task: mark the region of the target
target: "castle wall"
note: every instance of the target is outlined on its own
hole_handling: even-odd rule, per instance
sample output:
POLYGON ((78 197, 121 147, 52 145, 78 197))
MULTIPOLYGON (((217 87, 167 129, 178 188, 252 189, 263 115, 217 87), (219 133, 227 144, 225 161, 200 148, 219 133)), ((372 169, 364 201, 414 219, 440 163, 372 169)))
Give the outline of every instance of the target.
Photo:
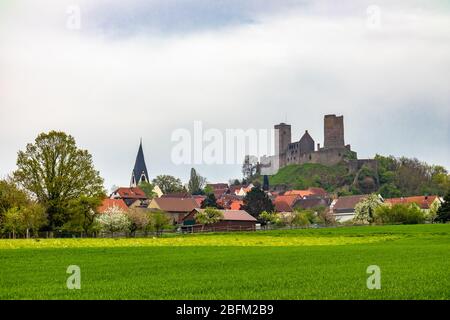
POLYGON ((349 152, 353 153, 353 157, 356 157, 356 153, 350 151, 345 147, 340 148, 326 149, 322 149, 318 151, 311 152, 302 154, 297 154, 289 153, 287 159, 287 164, 293 164, 316 163, 325 165, 330 166, 338 164, 347 159, 349 152))

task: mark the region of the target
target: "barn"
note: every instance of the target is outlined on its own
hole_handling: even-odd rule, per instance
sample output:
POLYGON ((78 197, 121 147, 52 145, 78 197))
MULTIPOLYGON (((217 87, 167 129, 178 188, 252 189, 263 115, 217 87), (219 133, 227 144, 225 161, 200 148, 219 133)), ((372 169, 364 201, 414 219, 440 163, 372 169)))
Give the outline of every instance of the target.
POLYGON ((254 231, 256 228, 257 219, 256 219, 244 210, 220 210, 223 214, 223 218, 219 221, 215 223, 206 225, 199 224, 195 219, 196 213, 205 210, 203 209, 195 208, 187 215, 183 219, 182 230, 186 232, 213 231, 219 232, 228 231, 254 231))

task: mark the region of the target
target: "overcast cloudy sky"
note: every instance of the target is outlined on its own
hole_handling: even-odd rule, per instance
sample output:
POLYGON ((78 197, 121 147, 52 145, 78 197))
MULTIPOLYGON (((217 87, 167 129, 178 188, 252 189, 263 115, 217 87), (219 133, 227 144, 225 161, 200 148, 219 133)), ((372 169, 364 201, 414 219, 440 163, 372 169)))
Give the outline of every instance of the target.
MULTIPOLYGON (((346 140, 362 159, 377 154, 416 157, 429 163, 450 166, 450 7, 447 0, 435 1, 338 1, 250 0, 159 0, 155 1, 57 0, 1 0, 0 9, 0 177, 15 170, 16 153, 41 132, 54 129, 73 134, 79 146, 90 151, 108 189, 113 185, 128 185, 138 146, 141 136, 150 175, 173 174, 187 181, 190 166, 171 163, 171 133, 178 128, 192 129, 194 120, 202 120, 205 128, 272 128, 275 123, 288 120, 297 140, 306 128, 317 142, 323 143, 323 116, 328 113, 343 114, 345 119, 346 140), (81 11, 81 29, 73 29, 73 4, 81 11), (379 26, 374 22, 369 5, 376 5, 380 13, 379 26)), ((239 165, 210 166, 202 165, 196 168, 213 183, 240 176, 239 165)))

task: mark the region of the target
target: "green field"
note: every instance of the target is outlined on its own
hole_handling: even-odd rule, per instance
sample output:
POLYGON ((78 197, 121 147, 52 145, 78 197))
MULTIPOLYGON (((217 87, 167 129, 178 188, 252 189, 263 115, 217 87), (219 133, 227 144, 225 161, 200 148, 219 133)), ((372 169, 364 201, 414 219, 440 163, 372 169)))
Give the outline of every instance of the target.
POLYGON ((0 299, 450 299, 450 224, 444 225, 387 226, 353 227, 337 228, 175 236, 161 238, 129 239, 78 239, 0 240, 0 299), (370 265, 378 265, 381 269, 381 290, 369 290, 366 286, 366 268, 370 265), (66 289, 67 269, 68 265, 78 265, 81 269, 81 290, 70 290, 66 289))

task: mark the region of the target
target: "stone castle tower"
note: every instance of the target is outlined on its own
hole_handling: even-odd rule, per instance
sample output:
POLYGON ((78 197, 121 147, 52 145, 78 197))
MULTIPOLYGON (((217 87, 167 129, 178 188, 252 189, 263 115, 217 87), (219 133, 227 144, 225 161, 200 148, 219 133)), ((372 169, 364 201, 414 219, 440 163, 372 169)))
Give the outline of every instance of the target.
POLYGON ((352 151, 349 145, 345 145, 344 138, 344 127, 343 116, 337 116, 333 114, 324 116, 324 144, 322 149, 318 143, 316 151, 314 139, 310 135, 307 129, 299 141, 295 142, 291 142, 291 126, 287 124, 283 123, 275 125, 276 133, 275 141, 276 145, 275 148, 279 161, 280 168, 290 164, 317 163, 331 166, 347 160, 357 159, 356 152, 352 151))
POLYGON ((324 120, 324 149, 334 148, 338 148, 345 147, 344 138, 344 131, 343 116, 329 115, 325 115, 324 120))
POLYGON ((276 154, 279 158, 279 166, 282 167, 286 165, 287 164, 286 159, 286 155, 289 145, 291 142, 291 125, 285 124, 286 123, 281 123, 277 125, 275 125, 275 148, 276 154))

